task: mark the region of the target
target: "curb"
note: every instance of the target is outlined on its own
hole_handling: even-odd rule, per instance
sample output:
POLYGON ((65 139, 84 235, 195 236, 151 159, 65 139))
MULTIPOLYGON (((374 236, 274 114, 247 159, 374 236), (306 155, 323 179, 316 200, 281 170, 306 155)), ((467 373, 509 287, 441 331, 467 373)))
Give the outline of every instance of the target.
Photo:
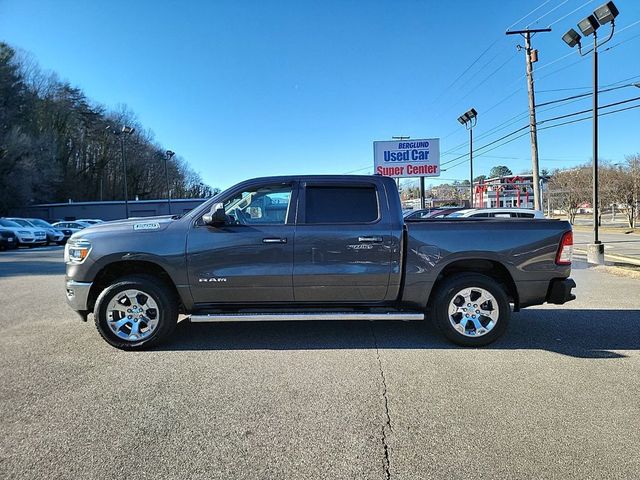
MULTIPOLYGON (((640 266, 640 258, 614 254, 607 253, 605 248, 605 261, 609 260, 610 261, 620 263, 624 263, 633 265, 640 266)), ((573 252, 578 254, 582 256, 587 256, 587 250, 578 249, 574 248, 573 252)))

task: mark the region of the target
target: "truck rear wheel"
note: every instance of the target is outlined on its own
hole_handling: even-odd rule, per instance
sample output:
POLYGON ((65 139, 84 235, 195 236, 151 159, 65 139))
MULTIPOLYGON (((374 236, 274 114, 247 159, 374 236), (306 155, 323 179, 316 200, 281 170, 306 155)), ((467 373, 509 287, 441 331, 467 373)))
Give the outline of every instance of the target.
POLYGON ((163 282, 153 277, 144 275, 137 275, 119 279, 114 283, 101 292, 96 302, 94 311, 95 323, 100 335, 112 346, 125 350, 140 350, 154 346, 166 339, 172 332, 176 326, 178 315, 177 300, 173 291, 163 282))
POLYGON ((433 309, 436 324, 445 337, 455 343, 462 346, 482 346, 491 343, 504 334, 510 319, 511 311, 507 296, 501 285, 493 279, 484 275, 464 273, 455 275, 448 279, 438 288, 433 304, 433 309))

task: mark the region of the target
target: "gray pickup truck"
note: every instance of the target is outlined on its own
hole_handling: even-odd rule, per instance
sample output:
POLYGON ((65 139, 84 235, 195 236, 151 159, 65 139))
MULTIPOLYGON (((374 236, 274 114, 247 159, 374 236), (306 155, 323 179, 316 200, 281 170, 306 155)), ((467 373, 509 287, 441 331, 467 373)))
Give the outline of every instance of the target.
POLYGON ((573 238, 571 226, 565 221, 516 219, 444 219, 404 221, 397 188, 393 179, 379 176, 289 176, 251 179, 230 188, 182 216, 168 216, 108 222, 74 233, 65 248, 67 302, 86 320, 91 311, 101 337, 117 348, 132 350, 153 346, 170 337, 180 314, 190 315, 190 322, 301 320, 418 320, 432 319, 447 338, 463 346, 481 346, 494 341, 506 331, 512 310, 546 302, 560 304, 576 298, 571 292, 576 283, 570 277, 573 238))

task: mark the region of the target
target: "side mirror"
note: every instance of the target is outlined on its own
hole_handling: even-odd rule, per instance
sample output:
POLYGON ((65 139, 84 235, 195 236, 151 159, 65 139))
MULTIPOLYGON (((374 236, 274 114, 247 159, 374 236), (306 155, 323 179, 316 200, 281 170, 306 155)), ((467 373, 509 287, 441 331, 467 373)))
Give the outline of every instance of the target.
POLYGON ((215 226, 219 226, 224 225, 227 221, 227 216, 225 213, 224 207, 222 203, 217 203, 212 206, 210 212, 202 216, 203 221, 206 225, 215 226))

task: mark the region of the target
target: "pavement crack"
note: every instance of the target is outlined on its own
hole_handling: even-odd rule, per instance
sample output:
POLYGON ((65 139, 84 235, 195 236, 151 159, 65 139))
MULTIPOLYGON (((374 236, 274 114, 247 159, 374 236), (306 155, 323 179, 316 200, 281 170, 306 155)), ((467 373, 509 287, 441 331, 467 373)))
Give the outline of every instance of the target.
POLYGON ((389 434, 393 431, 391 421, 388 403, 387 386, 385 375, 381 360, 377 337, 374 328, 372 321, 370 325, 375 348, 376 356, 380 373, 382 385, 382 394, 384 403, 385 421, 381 429, 381 439, 384 453, 383 462, 383 466, 386 480, 390 480, 391 476, 390 469, 390 453, 387 439, 389 434))

